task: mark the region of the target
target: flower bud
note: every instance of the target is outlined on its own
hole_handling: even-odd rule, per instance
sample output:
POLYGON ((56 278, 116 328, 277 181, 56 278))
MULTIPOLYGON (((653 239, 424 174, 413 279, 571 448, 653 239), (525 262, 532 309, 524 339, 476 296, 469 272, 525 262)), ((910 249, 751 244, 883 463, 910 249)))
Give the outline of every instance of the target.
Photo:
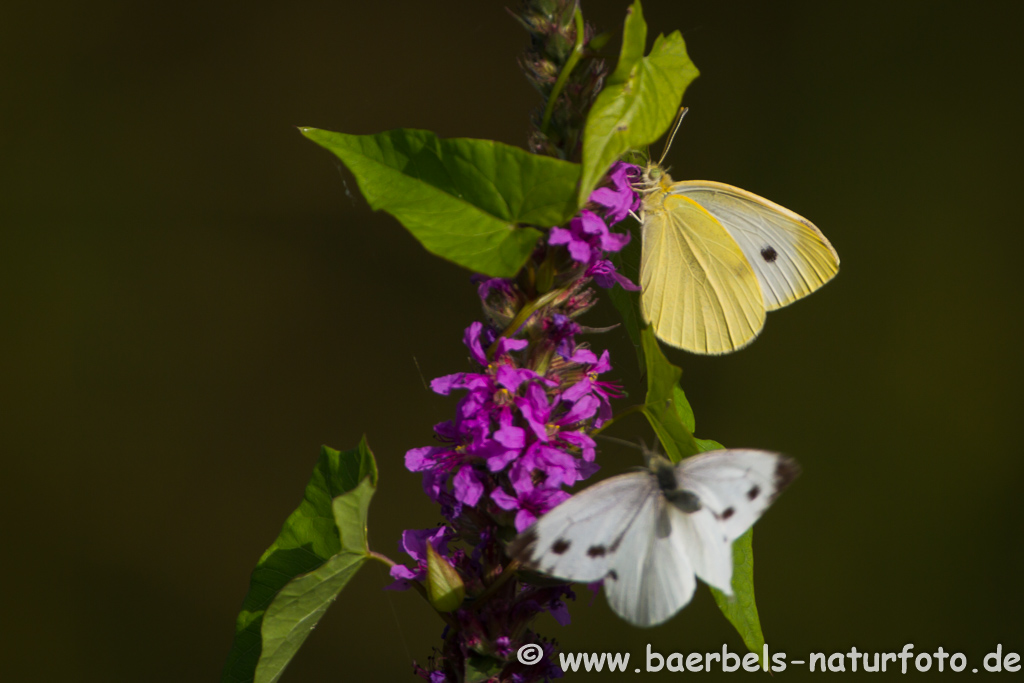
POLYGON ((426 544, 427 568, 426 586, 430 603, 440 612, 450 612, 459 608, 462 604, 465 594, 465 588, 462 580, 455 568, 442 556, 436 552, 431 544, 426 544))

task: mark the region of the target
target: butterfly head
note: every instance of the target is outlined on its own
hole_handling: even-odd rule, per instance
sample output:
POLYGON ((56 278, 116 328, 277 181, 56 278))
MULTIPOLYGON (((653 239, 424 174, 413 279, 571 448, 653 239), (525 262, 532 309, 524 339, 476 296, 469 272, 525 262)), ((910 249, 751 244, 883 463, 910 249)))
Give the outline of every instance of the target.
POLYGON ((656 192, 666 192, 673 182, 666 169, 656 162, 648 161, 643 173, 639 180, 634 185, 634 190, 642 194, 647 195, 656 192))

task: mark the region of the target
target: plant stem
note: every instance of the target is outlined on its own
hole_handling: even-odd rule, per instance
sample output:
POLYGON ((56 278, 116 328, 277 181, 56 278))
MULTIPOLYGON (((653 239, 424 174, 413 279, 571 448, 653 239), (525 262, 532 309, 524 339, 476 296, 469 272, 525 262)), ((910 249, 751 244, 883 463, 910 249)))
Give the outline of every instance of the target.
POLYGON ((580 59, 584 51, 585 27, 582 13, 578 6, 575 11, 576 38, 573 50, 565 64, 549 96, 543 116, 540 131, 546 135, 555 104, 571 73, 580 59))
POLYGON ((377 560, 383 563, 389 567, 393 567, 397 564, 393 560, 381 554, 374 551, 369 551, 369 557, 377 560))
POLYGON ((495 349, 500 338, 512 336, 536 311, 555 300, 561 294, 565 292, 564 288, 557 288, 549 292, 526 304, 521 308, 512 321, 502 332, 499 337, 487 350, 488 357, 491 357, 495 349))
POLYGON ((503 571, 494 582, 489 585, 470 605, 468 609, 476 609, 481 605, 495 592, 514 575, 520 564, 518 560, 512 560, 505 567, 503 571))
POLYGON ((647 404, 637 404, 619 413, 611 418, 600 427, 590 432, 591 436, 599 433, 620 419, 631 414, 644 412, 647 408, 647 404))

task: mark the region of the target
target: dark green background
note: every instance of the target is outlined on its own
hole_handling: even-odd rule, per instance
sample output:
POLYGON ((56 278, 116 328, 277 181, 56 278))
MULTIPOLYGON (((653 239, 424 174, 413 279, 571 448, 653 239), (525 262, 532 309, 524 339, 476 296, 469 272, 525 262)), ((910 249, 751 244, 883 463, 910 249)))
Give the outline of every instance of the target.
MULTIPOLYGON (((252 566, 298 502, 322 442, 346 450, 366 433, 380 463, 380 487, 370 512, 371 547, 394 557, 401 529, 432 526, 437 515, 401 462, 406 449, 431 443, 431 425, 452 415, 456 401, 428 393, 423 380, 468 368, 460 334, 480 312, 469 274, 426 254, 389 216, 370 212, 334 159, 298 134, 296 124, 363 134, 403 126, 522 144, 535 95, 516 70, 524 35, 499 2, 89 3, 5 7, 0 18, 0 356, 3 544, 0 679, 80 681, 197 681, 218 679, 252 566)), ((770 316, 760 340, 739 354, 708 359, 672 352, 697 415, 698 435, 731 445, 773 448, 798 457, 805 473, 756 528, 757 591, 767 642, 794 658, 814 650, 962 650, 975 666, 994 645, 1024 653, 1021 350, 1021 4, 932 2, 649 2, 644 8, 653 32, 681 29, 701 76, 685 95, 690 112, 669 159, 676 178, 718 179, 766 196, 816 221, 843 258, 840 276, 815 296, 770 316)), ((441 623, 414 593, 384 593, 384 570, 370 565, 342 594, 282 680, 400 680, 440 642, 441 623)), ((647 632, 631 628, 582 590, 571 627, 539 625, 569 650, 629 651, 637 661, 649 641, 664 653, 741 647, 702 586, 692 604, 666 626, 647 632)), ((642 384, 623 331, 590 340, 611 348, 619 376, 637 395, 642 384)), ((619 31, 626 2, 584 2, 586 14, 604 29, 619 31)), ((608 474, 639 463, 636 453, 610 449, 601 459, 608 474)), ((636 419, 614 430, 625 439, 649 434, 636 419)), ((615 319, 604 306, 584 321, 599 327, 615 319)))

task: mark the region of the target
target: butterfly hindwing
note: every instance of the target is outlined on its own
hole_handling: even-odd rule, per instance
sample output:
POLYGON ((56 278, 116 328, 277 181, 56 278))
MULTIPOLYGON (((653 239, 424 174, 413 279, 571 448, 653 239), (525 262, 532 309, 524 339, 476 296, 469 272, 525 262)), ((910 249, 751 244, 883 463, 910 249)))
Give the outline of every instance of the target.
POLYGON ((650 193, 644 203, 643 239, 640 276, 642 292, 641 300, 644 317, 653 327, 657 336, 670 345, 699 353, 718 354, 737 349, 751 342, 764 325, 765 309, 758 279, 739 245, 715 217, 690 198, 658 190, 650 193))
POLYGON ((690 559, 690 548, 685 534, 680 533, 685 515, 659 495, 658 506, 667 517, 672 528, 668 536, 660 537, 655 533, 648 533, 646 547, 640 556, 623 555, 622 566, 615 567, 615 574, 605 579, 604 586, 609 604, 616 613, 634 625, 648 627, 663 623, 689 603, 696 588, 696 581, 690 559))

